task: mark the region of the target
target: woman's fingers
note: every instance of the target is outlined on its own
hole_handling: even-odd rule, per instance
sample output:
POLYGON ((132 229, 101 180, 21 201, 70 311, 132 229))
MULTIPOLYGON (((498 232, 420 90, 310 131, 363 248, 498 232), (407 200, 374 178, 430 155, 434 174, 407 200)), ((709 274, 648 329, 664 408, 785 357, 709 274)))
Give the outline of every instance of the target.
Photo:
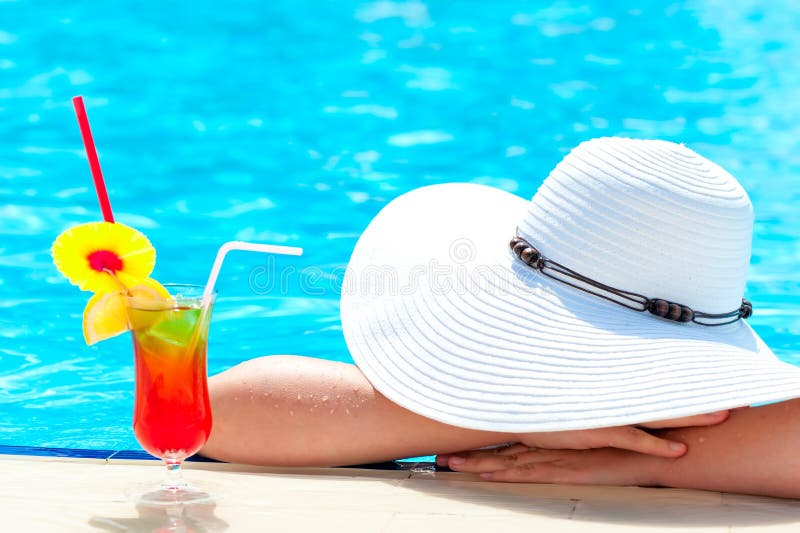
POLYGON ((440 454, 436 456, 436 462, 437 466, 445 467, 449 466, 449 462, 452 457, 458 457, 462 458, 471 454, 499 456, 504 455, 508 455, 530 450, 534 448, 520 443, 510 444, 512 445, 499 446, 494 448, 466 451, 453 454, 440 454))
POLYGON ((614 427, 571 431, 536 433, 524 434, 520 436, 523 444, 533 447, 552 449, 567 449, 580 450, 611 447, 634 451, 644 454, 672 458, 682 456, 686 451, 686 446, 682 443, 651 434, 640 428, 633 426, 618 426, 614 427))
POLYGON ((494 453, 490 451, 473 451, 450 456, 447 465, 454 470, 473 473, 483 473, 511 469, 523 465, 531 465, 548 461, 565 453, 561 451, 530 448, 519 445, 516 452, 512 453, 508 450, 504 450, 508 453, 494 453))
POLYGON ((520 443, 516 443, 493 450, 493 452, 498 455, 510 455, 520 453, 524 451, 531 451, 537 448, 529 446, 520 443))
POLYGON ((655 483, 657 478, 654 474, 662 463, 662 459, 625 450, 610 448, 587 450, 559 450, 531 449, 517 453, 504 455, 482 452, 471 452, 458 457, 464 462, 454 462, 455 457, 450 457, 451 468, 459 471, 479 474, 482 478, 493 481, 512 482, 623 485, 647 485, 655 483))
POLYGON ((682 456, 687 450, 686 445, 680 442, 668 440, 651 434, 638 428, 630 426, 623 426, 619 427, 608 428, 597 436, 598 440, 590 447, 595 448, 611 447, 628 450, 648 455, 672 458, 682 456))
MULTIPOLYGON (((525 434, 521 436, 523 447, 559 450, 583 450, 597 448, 617 448, 660 457, 674 458, 682 456, 687 449, 685 444, 652 434, 640 428, 632 426, 618 426, 614 427, 582 430, 525 434)), ((513 446, 500 449, 487 451, 495 455, 507 455, 515 453, 520 449, 513 446)), ((447 459, 443 459, 441 465, 445 463, 447 459)))
POLYGON ((519 482, 552 483, 578 484, 573 478, 570 471, 560 468, 549 463, 526 463, 516 467, 498 471, 481 473, 480 477, 487 480, 502 482, 519 482))
POLYGON ((718 411, 718 412, 665 420, 651 422, 639 424, 639 426, 652 429, 685 427, 694 426, 706 426, 718 424, 724 421, 729 417, 729 410, 718 411))

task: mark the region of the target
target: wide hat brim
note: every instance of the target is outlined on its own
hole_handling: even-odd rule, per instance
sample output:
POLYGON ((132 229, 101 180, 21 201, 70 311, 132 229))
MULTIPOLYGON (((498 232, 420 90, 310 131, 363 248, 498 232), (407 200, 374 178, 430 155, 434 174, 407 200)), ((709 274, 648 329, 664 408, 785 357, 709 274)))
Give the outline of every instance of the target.
POLYGON ((744 320, 720 327, 679 324, 628 309, 551 280, 521 263, 509 250, 508 243, 529 202, 499 189, 473 184, 443 184, 416 189, 392 201, 372 221, 355 246, 342 287, 341 314, 344 337, 354 361, 378 391, 397 404, 423 416, 460 427, 494 431, 525 432, 580 429, 631 424, 674 418, 800 396, 800 369, 778 360, 744 320))

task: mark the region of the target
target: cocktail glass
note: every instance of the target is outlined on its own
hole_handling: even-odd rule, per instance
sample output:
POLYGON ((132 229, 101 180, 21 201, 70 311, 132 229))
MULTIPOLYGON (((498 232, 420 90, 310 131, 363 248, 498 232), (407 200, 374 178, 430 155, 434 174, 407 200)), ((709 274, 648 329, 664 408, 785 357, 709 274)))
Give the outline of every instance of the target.
POLYGON ((150 454, 163 460, 167 467, 167 476, 162 483, 136 487, 128 493, 140 503, 152 505, 171 505, 183 503, 203 503, 213 500, 208 493, 190 485, 183 479, 181 471, 182 462, 201 448, 208 438, 212 427, 212 418, 207 383, 207 344, 210 318, 215 294, 203 297, 204 287, 189 285, 165 285, 171 296, 169 300, 127 297, 127 312, 133 340, 135 364, 135 393, 133 423, 134 433, 141 446, 150 454))

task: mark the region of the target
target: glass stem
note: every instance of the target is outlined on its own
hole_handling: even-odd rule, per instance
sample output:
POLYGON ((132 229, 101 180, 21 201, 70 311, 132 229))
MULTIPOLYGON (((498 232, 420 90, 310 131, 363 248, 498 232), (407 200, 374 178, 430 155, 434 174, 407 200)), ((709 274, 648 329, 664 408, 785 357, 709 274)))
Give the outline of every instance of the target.
POLYGON ((162 485, 165 490, 180 490, 186 487, 187 483, 183 480, 181 465, 181 461, 166 461, 167 473, 166 477, 162 485))

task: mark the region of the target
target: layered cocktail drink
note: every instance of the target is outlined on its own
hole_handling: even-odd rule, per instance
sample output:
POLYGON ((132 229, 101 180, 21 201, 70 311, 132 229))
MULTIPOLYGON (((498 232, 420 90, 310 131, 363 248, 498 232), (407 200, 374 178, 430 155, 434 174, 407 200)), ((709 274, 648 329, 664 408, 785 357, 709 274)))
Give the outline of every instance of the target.
POLYGON ((137 497, 153 503, 177 501, 186 502, 207 499, 209 494, 188 487, 180 475, 180 467, 183 460, 197 452, 209 437, 212 425, 212 417, 207 384, 207 346, 209 325, 214 296, 203 298, 203 287, 183 285, 165 285, 171 296, 167 298, 158 298, 130 296, 126 298, 128 320, 134 347, 135 377, 135 393, 133 423, 134 433, 141 446, 149 453, 164 460, 168 470, 168 477, 161 485, 137 497))
POLYGON ((134 346, 135 376, 135 401, 133 421, 134 433, 141 446, 152 455, 163 459, 168 463, 179 463, 199 450, 209 437, 212 421, 207 384, 207 343, 212 301, 202 303, 202 287, 182 286, 166 286, 174 298, 163 300, 128 298, 128 314, 134 346))

